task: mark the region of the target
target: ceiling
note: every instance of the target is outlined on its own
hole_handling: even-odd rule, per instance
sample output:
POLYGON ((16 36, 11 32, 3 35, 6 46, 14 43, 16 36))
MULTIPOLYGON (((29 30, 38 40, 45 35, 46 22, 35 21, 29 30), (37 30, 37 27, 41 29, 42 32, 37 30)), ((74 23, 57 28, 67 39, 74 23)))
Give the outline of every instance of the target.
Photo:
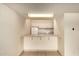
POLYGON ((58 4, 56 3, 7 3, 4 5, 6 5, 10 8, 11 8, 18 13, 24 17, 26 17, 28 13, 54 13, 55 16, 60 17, 66 12, 79 12, 79 4, 78 3, 72 4, 64 3, 66 4, 62 3, 63 4, 59 3, 58 4))

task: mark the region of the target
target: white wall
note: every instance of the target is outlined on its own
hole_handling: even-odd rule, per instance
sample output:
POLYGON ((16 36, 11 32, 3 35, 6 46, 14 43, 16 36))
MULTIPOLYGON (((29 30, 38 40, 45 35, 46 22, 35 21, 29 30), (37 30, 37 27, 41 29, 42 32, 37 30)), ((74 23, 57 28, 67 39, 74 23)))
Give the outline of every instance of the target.
POLYGON ((57 34, 58 38, 58 50, 63 56, 64 54, 64 22, 63 15, 62 17, 57 19, 57 23, 58 29, 57 27, 58 31, 58 36, 57 34))
POLYGON ((64 16, 64 24, 65 26, 64 29, 65 27, 64 32, 64 39, 65 41, 64 40, 65 45, 64 49, 65 47, 65 55, 68 56, 78 56, 79 54, 79 13, 65 13, 64 16), (72 29, 74 26, 75 30, 73 31, 72 29))
POLYGON ((0 4, 0 55, 18 55, 23 49, 23 39, 22 39, 24 27, 24 18, 22 17, 14 11, 6 6, 7 5, 0 4))
POLYGON ((31 31, 31 20, 30 19, 26 19, 25 24, 25 35, 30 35, 31 31))

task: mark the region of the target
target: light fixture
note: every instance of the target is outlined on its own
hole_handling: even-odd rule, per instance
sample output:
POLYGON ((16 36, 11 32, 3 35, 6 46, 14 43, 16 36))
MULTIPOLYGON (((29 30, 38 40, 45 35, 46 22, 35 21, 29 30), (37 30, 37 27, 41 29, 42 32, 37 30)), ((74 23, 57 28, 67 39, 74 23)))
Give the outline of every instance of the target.
POLYGON ((53 17, 53 14, 28 14, 28 17, 53 17))

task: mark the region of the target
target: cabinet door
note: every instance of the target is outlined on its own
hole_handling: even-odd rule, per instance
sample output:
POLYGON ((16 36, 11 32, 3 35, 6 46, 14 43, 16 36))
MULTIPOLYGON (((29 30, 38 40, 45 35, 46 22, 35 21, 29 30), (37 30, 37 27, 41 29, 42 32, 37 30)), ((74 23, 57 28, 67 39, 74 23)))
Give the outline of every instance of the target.
POLYGON ((25 37, 24 40, 24 48, 25 52, 27 50, 49 50, 56 51, 57 49, 57 38, 55 37, 50 36, 52 37, 48 37, 44 36, 46 37, 43 36, 41 37, 25 37), (49 39, 48 40, 48 38, 49 38, 49 39))
POLYGON ((79 55, 79 13, 65 13, 64 16, 64 39, 65 41, 64 40, 65 46, 65 55, 79 55))

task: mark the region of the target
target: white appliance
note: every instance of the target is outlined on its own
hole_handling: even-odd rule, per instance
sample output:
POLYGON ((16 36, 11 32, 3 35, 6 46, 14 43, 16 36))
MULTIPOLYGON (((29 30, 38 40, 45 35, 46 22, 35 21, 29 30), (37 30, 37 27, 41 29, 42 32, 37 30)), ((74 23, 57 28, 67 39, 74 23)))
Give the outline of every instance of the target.
POLYGON ((34 26, 32 26, 32 35, 38 35, 38 27, 34 26))

